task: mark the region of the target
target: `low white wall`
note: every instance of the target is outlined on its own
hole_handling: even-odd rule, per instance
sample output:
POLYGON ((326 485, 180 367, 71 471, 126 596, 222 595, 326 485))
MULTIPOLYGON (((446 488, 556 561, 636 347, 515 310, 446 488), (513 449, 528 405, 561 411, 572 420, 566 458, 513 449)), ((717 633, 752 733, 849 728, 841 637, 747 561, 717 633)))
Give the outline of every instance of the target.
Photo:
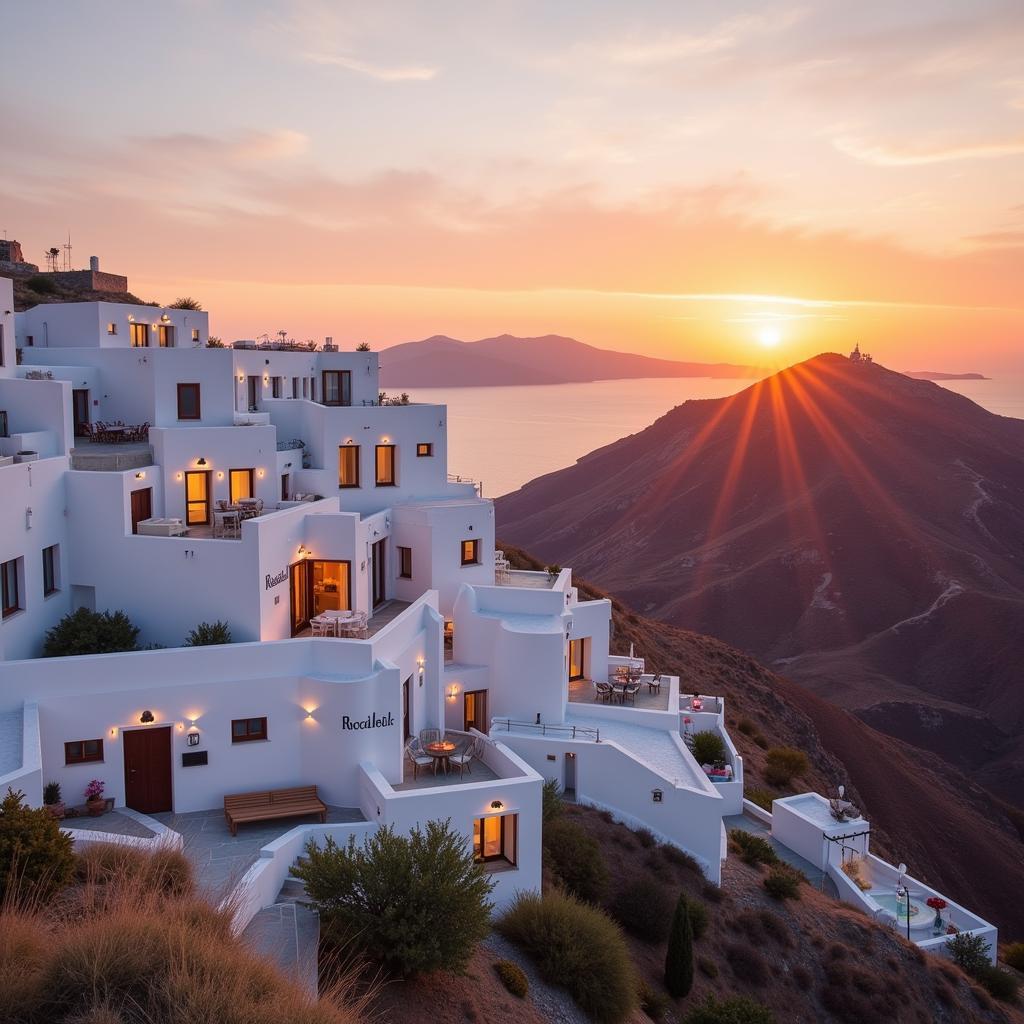
POLYGON ((37 807, 42 806, 42 794, 43 786, 38 709, 38 705, 33 702, 24 705, 22 723, 22 766, 0 777, 0 797, 6 794, 8 788, 24 793, 26 805, 37 807))

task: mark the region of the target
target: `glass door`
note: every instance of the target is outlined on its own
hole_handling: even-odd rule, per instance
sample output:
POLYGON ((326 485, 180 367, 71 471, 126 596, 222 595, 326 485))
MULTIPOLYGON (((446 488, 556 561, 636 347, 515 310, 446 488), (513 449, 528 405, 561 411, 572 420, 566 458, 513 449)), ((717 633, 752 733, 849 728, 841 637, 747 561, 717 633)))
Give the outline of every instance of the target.
POLYGON ((372 604, 374 608, 385 601, 386 539, 373 543, 372 550, 372 604))
POLYGON ((569 681, 575 681, 585 679, 585 650, 586 638, 579 639, 571 640, 569 644, 569 681))
POLYGON ((296 636, 308 627, 310 618, 311 590, 309 564, 303 561, 295 563, 290 566, 290 595, 291 635, 296 636))
POLYGON ((190 471, 185 473, 186 499, 186 525, 203 525, 210 523, 210 500, 209 471, 190 471))
POLYGON ((487 690, 478 690, 476 691, 469 691, 464 694, 464 730, 468 731, 472 728, 487 734, 487 690))

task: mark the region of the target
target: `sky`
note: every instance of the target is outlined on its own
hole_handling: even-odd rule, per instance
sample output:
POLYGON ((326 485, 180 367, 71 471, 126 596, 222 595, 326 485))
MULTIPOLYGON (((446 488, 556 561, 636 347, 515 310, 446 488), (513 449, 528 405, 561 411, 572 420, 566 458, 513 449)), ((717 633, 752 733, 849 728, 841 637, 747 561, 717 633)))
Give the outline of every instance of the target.
POLYGON ((51 2, 3 6, 4 89, 0 93, 0 231, 19 240, 32 263, 70 234, 76 266, 98 254, 103 269, 128 275, 133 293, 164 302, 190 294, 211 311, 211 331, 227 340, 286 330, 290 336, 387 345, 440 333, 467 339, 499 334, 566 334, 599 346, 671 358, 777 365, 859 343, 891 368, 1024 372, 1024 6, 1015 2, 665 2, 453 3, 231 2, 51 2))

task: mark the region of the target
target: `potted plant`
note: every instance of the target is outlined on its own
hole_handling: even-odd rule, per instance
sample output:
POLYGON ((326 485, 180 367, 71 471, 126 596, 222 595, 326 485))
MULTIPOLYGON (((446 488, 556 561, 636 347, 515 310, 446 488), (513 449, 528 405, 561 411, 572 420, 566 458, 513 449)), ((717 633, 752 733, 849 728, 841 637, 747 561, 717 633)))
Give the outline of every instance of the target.
POLYGON ((43 799, 44 805, 54 818, 61 819, 65 816, 65 807, 62 799, 60 783, 54 781, 50 781, 44 786, 43 793, 43 799))
POLYGON ((100 816, 105 810, 106 802, 104 795, 105 782, 95 779, 87 785, 85 792, 87 810, 90 816, 100 816))
POLYGON ((933 930, 935 935, 941 934, 943 927, 943 923, 941 913, 947 906, 947 901, 937 896, 931 896, 926 901, 926 905, 937 912, 933 925, 933 930))

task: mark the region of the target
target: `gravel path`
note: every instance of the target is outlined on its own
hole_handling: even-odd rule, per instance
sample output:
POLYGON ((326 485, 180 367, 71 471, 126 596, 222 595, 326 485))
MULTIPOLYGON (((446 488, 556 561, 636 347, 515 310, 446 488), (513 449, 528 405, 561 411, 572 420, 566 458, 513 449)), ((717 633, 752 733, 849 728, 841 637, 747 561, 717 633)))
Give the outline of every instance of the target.
POLYGON ((554 1024, 591 1024, 590 1020, 576 1005, 569 994, 563 989, 551 986, 542 980, 531 960, 515 946, 496 931, 492 931, 489 937, 482 943, 483 947, 500 959, 507 959, 519 965, 525 973, 529 981, 529 998, 546 1019, 554 1024))

